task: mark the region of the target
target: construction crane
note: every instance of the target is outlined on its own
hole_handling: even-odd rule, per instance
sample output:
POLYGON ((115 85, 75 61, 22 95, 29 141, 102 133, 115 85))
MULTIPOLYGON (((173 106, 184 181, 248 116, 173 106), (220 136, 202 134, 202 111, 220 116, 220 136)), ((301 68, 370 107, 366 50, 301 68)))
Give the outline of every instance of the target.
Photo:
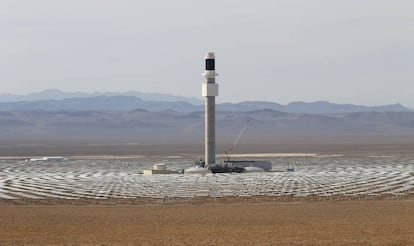
POLYGON ((239 134, 237 136, 235 140, 232 145, 227 148, 225 152, 225 157, 227 161, 230 161, 230 157, 232 152, 238 143, 242 135, 243 135, 247 128, 250 121, 250 120, 251 119, 247 120, 244 126, 241 130, 239 134))

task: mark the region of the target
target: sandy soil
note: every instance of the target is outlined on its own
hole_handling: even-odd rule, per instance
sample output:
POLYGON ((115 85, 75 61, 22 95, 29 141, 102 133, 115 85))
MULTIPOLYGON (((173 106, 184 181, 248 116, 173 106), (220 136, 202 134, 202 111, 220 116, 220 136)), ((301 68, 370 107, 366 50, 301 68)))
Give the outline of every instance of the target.
POLYGON ((115 245, 119 244, 144 245, 339 245, 414 245, 414 201, 354 201, 352 202, 325 202, 268 204, 184 205, 156 206, 0 206, 0 245, 33 245, 58 244, 75 245, 84 244, 115 245))

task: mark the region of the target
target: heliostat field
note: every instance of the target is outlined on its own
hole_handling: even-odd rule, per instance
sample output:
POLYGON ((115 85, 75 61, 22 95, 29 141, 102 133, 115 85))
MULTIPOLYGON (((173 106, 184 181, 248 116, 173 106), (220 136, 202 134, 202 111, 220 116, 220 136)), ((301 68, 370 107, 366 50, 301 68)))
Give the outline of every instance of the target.
MULTIPOLYGON (((28 162, 4 161, 0 163, 0 200, 4 203, 18 204, 27 202, 44 203, 50 202, 69 203, 83 202, 98 203, 112 202, 145 203, 204 202, 257 201, 296 201, 370 199, 401 199, 414 196, 414 160, 410 158, 387 158, 279 158, 271 159, 273 166, 273 172, 239 174, 233 173, 198 175, 183 175, 177 174, 148 176, 140 174, 142 170, 151 166, 152 162, 140 160, 112 160, 98 161, 84 160, 57 162, 28 162), (295 167, 295 172, 286 172, 286 166, 295 167)), ((169 163, 170 169, 179 169, 191 166, 190 160, 181 159, 169 163)))

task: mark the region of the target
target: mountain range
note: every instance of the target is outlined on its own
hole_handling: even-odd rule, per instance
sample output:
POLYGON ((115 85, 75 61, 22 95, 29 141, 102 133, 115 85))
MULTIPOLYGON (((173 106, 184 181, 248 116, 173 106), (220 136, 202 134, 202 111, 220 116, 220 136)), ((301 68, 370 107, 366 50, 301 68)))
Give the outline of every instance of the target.
MULTIPOLYGON (((27 97, 20 96, 20 101, 13 101, 10 96, 0 95, 1 100, 0 107, 0 146, 5 141, 21 141, 18 139, 30 139, 42 141, 42 139, 69 139, 91 141, 99 139, 118 139, 132 141, 147 139, 163 142, 169 139, 175 141, 186 139, 196 139, 201 143, 204 132, 204 106, 200 100, 163 94, 157 97, 153 94, 140 97, 138 91, 133 95, 125 95, 121 93, 114 95, 103 95, 68 93, 57 91, 49 91, 45 93, 32 94, 27 97), (144 100, 152 97, 155 100, 144 100)), ((283 136, 386 136, 390 135, 409 136, 414 136, 414 112, 399 104, 370 107, 366 106, 347 104, 336 104, 322 101, 309 103, 303 102, 294 102, 284 105, 273 102, 254 101, 235 103, 225 103, 217 104, 216 129, 220 139, 233 139, 247 123, 249 128, 244 137, 253 139, 276 138, 283 136)))
MULTIPOLYGON (((30 111, 34 110, 57 111, 61 110, 78 111, 86 110, 122 111, 130 111, 136 109, 142 109, 150 111, 156 111, 171 110, 183 112, 194 112, 204 110, 203 102, 199 99, 165 94, 135 92, 115 93, 116 92, 100 93, 64 92, 57 90, 46 90, 46 91, 25 95, 0 94, 0 111, 12 111, 21 110, 30 111)), ((284 105, 273 102, 257 101, 248 101, 236 103, 226 103, 216 104, 217 111, 236 112, 245 112, 257 110, 269 109, 282 112, 294 113, 325 114, 364 112, 411 112, 412 110, 399 104, 395 104, 379 106, 368 106, 348 104, 337 104, 324 101, 310 102, 294 102, 284 105)))
POLYGON ((110 96, 130 96, 139 98, 146 101, 184 101, 195 105, 203 103, 201 99, 189 97, 178 96, 169 94, 159 93, 147 93, 135 91, 119 92, 96 92, 92 93, 78 92, 65 92, 60 90, 54 89, 49 89, 38 92, 32 93, 25 95, 18 95, 6 93, 0 93, 0 102, 13 102, 30 101, 53 100, 59 100, 73 98, 85 98, 89 97, 110 96))

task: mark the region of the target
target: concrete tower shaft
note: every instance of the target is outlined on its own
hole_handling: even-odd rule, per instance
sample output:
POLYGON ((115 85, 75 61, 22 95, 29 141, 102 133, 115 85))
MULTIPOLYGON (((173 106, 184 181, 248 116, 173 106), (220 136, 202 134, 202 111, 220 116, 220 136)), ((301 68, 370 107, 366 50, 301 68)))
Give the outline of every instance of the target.
POLYGON ((215 78, 217 75, 215 72, 215 56, 213 52, 208 52, 205 57, 205 71, 202 75, 205 77, 204 82, 202 85, 202 96, 205 97, 205 161, 206 165, 215 164, 216 160, 215 159, 216 155, 215 138, 215 97, 218 96, 218 84, 215 83, 215 78))

